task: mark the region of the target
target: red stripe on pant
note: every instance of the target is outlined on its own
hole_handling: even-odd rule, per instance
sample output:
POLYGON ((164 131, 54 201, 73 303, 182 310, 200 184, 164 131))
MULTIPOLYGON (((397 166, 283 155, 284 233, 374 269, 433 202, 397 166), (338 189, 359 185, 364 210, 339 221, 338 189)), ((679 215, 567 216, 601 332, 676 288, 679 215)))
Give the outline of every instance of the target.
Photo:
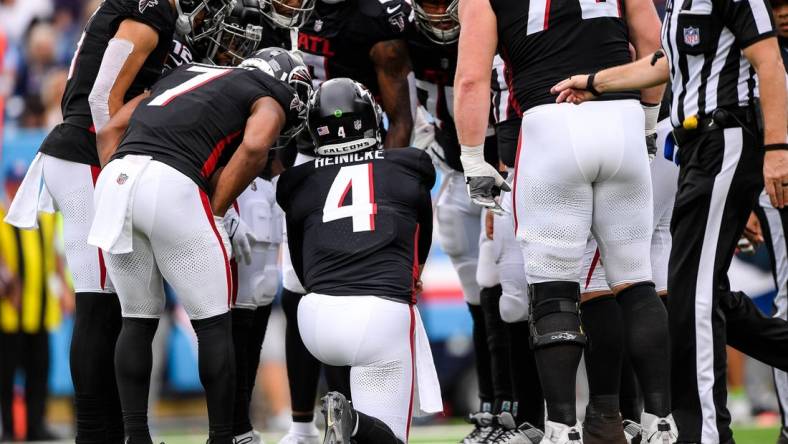
POLYGON ((585 289, 587 289, 590 283, 590 281, 600 258, 600 252, 598 248, 597 248, 595 252, 594 256, 590 265, 585 284, 585 289))
MULTIPOLYGON (((100 286, 103 291, 106 286, 106 266, 104 261, 103 254, 101 249, 97 248, 98 259, 100 276, 100 286)), ((101 167, 91 165, 90 167, 91 169, 92 181, 94 189, 94 193, 98 177, 101 171, 101 167)))
POLYGON ((413 413, 414 390, 416 378, 415 349, 415 309, 413 305, 409 305, 410 315, 410 326, 409 330, 411 358, 411 368, 412 372, 410 396, 406 432, 406 442, 408 441, 413 413))
POLYGON ((227 289, 227 301, 228 307, 230 307, 233 292, 232 277, 230 263, 224 243, 216 225, 208 196, 204 191, 199 190, 200 196, 206 215, 219 243, 224 258, 226 275, 227 289))

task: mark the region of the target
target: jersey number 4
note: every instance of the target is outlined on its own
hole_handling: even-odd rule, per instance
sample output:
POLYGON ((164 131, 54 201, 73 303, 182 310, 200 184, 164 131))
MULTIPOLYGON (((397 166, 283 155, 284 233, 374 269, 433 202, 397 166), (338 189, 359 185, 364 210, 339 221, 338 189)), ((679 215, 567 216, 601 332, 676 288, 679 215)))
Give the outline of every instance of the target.
POLYGON ((331 186, 323 210, 323 223, 346 218, 352 218, 354 232, 375 231, 375 217, 377 210, 374 193, 373 163, 345 166, 340 169, 331 186), (352 191, 352 201, 350 205, 344 205, 347 194, 352 191))

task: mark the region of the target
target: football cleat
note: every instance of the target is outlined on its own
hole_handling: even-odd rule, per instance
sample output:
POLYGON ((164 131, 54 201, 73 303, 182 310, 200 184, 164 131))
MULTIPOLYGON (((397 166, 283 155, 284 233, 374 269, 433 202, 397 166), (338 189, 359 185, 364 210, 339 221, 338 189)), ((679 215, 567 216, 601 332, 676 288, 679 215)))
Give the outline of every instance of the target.
POLYGON ((629 420, 624 420, 623 423, 624 433, 628 444, 641 444, 642 438, 642 431, 641 426, 633 421, 629 420))
POLYGON ((463 444, 477 444, 484 443, 487 437, 493 432, 494 416, 491 412, 478 412, 469 415, 467 419, 469 423, 474 424, 474 429, 460 442, 463 444))
POLYGON ((493 443, 497 442, 503 435, 510 431, 516 430, 517 426, 514 418, 511 413, 507 411, 504 411, 494 417, 493 431, 487 436, 484 442, 493 443))
POLYGON ((544 432, 527 422, 526 422, 514 429, 508 430, 496 438, 494 442, 496 444, 539 444, 544 436, 544 432))
POLYGON ((323 444, 351 444, 351 437, 355 424, 355 414, 349 402, 340 392, 330 392, 322 398, 322 413, 324 414, 326 423, 326 430, 323 444))
POLYGON ((641 416, 642 437, 641 444, 672 444, 677 442, 677 427, 671 414, 666 417, 660 418, 652 414, 644 412, 641 416))
POLYGON ((778 436, 777 444, 788 444, 788 429, 784 428, 781 428, 779 438, 778 436))
POLYGON ((253 430, 248 432, 234 437, 233 444, 264 444, 263 440, 259 434, 253 430))
POLYGON ((312 435, 302 435, 290 432, 282 438, 277 444, 320 444, 320 438, 318 434, 312 435))
POLYGON ((582 437, 582 428, 580 423, 571 426, 546 420, 545 427, 545 433, 540 444, 583 444, 582 437))

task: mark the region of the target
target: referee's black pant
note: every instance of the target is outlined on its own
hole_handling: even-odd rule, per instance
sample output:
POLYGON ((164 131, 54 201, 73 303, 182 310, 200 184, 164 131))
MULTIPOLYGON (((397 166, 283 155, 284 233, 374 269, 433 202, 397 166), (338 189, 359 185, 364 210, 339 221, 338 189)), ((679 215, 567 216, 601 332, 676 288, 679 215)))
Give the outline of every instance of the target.
MULTIPOLYGON (((763 184, 762 169, 764 156, 761 143, 754 136, 756 129, 729 128, 702 133, 681 145, 679 152, 681 163, 677 193, 671 226, 673 245, 670 256, 668 286, 669 299, 668 306, 672 345, 672 391, 673 413, 679 429, 679 442, 711 444, 731 442, 730 415, 726 407, 726 364, 727 322, 729 313, 734 325, 758 324, 757 313, 742 305, 741 294, 730 292, 727 272, 738 240, 763 184)), ((740 336, 747 333, 736 327, 731 339, 745 342, 740 336)))

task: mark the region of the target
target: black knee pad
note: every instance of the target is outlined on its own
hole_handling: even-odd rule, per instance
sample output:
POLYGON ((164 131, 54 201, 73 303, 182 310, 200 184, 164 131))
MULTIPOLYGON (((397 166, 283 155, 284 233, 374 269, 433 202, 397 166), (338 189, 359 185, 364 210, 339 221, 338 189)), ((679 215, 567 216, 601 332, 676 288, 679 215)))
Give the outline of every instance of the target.
POLYGON ((531 319, 529 323, 531 332, 531 347, 535 349, 558 344, 573 343, 585 346, 587 339, 582 328, 579 315, 579 305, 580 297, 579 284, 575 282, 557 281, 551 281, 529 285, 531 319))
POLYGON ((300 293, 293 292, 287 289, 283 289, 281 299, 282 307, 288 323, 292 322, 297 325, 297 313, 298 305, 303 297, 304 295, 300 293))

